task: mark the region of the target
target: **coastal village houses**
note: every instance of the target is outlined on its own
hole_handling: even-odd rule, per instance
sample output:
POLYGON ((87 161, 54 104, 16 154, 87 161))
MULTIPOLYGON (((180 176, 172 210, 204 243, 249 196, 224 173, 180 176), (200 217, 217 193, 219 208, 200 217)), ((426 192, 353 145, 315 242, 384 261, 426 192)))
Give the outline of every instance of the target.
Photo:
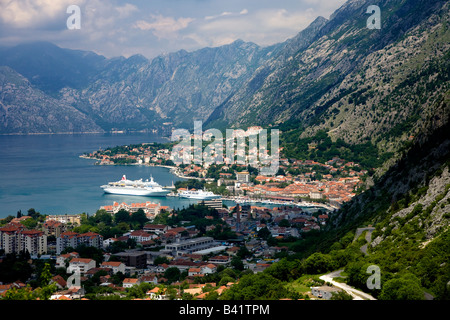
POLYGON ((167 210, 170 208, 166 206, 162 206, 158 203, 154 203, 149 201, 142 203, 133 203, 129 205, 124 202, 120 203, 114 201, 113 205, 103 206, 100 207, 101 210, 105 210, 107 213, 114 214, 118 213, 120 210, 124 210, 133 213, 141 209, 143 210, 147 218, 151 220, 155 218, 159 214, 161 210, 167 210))

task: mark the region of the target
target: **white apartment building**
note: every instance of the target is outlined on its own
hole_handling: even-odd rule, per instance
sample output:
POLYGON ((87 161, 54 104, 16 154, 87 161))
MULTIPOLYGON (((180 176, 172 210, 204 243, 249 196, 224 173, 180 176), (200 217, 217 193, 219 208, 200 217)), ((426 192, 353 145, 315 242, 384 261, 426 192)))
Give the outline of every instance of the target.
POLYGON ((64 232, 57 238, 57 242, 56 249, 58 255, 67 248, 71 247, 75 249, 77 247, 82 244, 84 244, 87 246, 92 246, 102 250, 103 246, 103 236, 93 232, 89 232, 81 234, 75 232, 69 231, 68 232, 64 232))
POLYGON ((125 264, 121 262, 111 261, 106 261, 101 264, 102 269, 103 268, 111 268, 114 274, 118 274, 116 273, 121 272, 124 274, 125 274, 126 265, 125 264))
POLYGON ((14 253, 22 251, 28 251, 30 255, 34 255, 43 254, 47 252, 47 237, 42 231, 36 230, 24 230, 15 226, 7 226, 0 229, 0 249, 5 250, 5 253, 14 253))
POLYGON ((83 258, 74 258, 69 262, 69 266, 67 269, 67 273, 74 273, 74 272, 82 274, 86 273, 87 271, 96 267, 96 263, 95 260, 91 259, 83 258))
POLYGON ((59 215, 50 215, 46 217, 46 221, 53 220, 66 224, 80 225, 81 223, 81 215, 79 214, 74 215, 68 214, 63 214, 59 215))

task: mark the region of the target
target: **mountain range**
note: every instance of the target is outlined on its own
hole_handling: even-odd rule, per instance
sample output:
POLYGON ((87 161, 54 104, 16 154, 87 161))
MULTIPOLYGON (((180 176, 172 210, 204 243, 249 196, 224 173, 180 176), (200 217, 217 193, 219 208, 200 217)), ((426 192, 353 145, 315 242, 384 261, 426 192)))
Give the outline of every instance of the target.
POLYGON ((291 39, 266 47, 239 40, 225 46, 201 49, 193 52, 181 51, 162 55, 150 60, 140 55, 128 57, 106 58, 92 52, 64 49, 47 42, 28 43, 8 48, 0 48, 0 76, 2 80, 0 91, 0 133, 97 132, 113 130, 157 130, 164 122, 176 128, 193 126, 193 120, 202 120, 206 127, 229 128, 245 128, 251 125, 282 126, 288 123, 296 126, 300 137, 310 136, 319 130, 326 130, 334 139, 341 138, 348 142, 357 143, 369 140, 389 149, 397 138, 413 135, 416 124, 426 121, 426 117, 433 113, 432 107, 449 90, 449 5, 446 1, 432 0, 384 0, 378 1, 352 0, 347 2, 328 19, 319 17, 305 29, 291 39), (367 7, 374 4, 382 9, 382 29, 374 30, 366 28, 367 7))

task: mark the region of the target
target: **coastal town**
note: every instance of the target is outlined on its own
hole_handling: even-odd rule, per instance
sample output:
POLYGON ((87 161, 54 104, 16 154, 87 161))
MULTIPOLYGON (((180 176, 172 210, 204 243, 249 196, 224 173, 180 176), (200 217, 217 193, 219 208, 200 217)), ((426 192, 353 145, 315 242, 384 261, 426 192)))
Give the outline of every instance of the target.
MULTIPOLYGON (((51 277, 48 283, 53 289, 47 299, 55 300, 97 299, 108 296, 129 299, 131 288, 145 288, 139 299, 157 300, 180 299, 197 300, 218 298, 239 280, 237 274, 260 273, 293 250, 292 244, 304 234, 314 231, 319 232, 327 223, 329 216, 323 211, 305 211, 298 207, 288 206, 276 207, 271 209, 245 204, 228 208, 223 207, 220 199, 200 201, 184 211, 175 211, 167 207, 148 201, 144 203, 114 203, 109 206, 103 206, 90 218, 86 214, 60 215, 42 215, 30 209, 27 215, 0 220, 0 248, 2 255, 0 266, 17 254, 26 253, 26 263, 30 265, 30 273, 17 275, 18 279, 0 284, 0 296, 7 299, 9 295, 24 289, 32 290, 31 284, 37 284, 32 267, 34 261, 43 261, 51 267, 51 277), (105 225, 114 226, 114 236, 108 236, 105 225)), ((313 289, 305 298, 318 298, 313 289)))
MULTIPOLYGON (((47 215, 38 213, 34 209, 0 220, 0 265, 18 262, 18 254, 27 266, 22 274, 1 277, 0 296, 6 299, 24 291, 38 295, 42 286, 50 288, 44 299, 57 300, 100 299, 197 300, 226 298, 242 276, 261 273, 285 257, 299 253, 303 250, 302 240, 312 238, 327 226, 336 209, 356 195, 367 173, 359 164, 334 157, 323 163, 317 161, 280 158, 277 172, 273 175, 262 175, 256 168, 249 165, 226 162, 201 165, 193 163, 176 165, 169 144, 145 143, 140 145, 120 146, 84 154, 80 157, 96 160, 95 165, 126 165, 163 166, 182 179, 173 185, 169 195, 174 197, 196 188, 213 192, 216 198, 199 200, 183 209, 175 209, 150 200, 143 202, 114 202, 99 207, 95 214, 71 214, 47 215), (43 281, 34 270, 43 268, 42 260, 49 278, 43 281)), ((316 277, 301 284, 302 290, 288 290, 281 295, 288 299, 330 299, 338 290, 316 277)))
POLYGON ((82 157, 96 160, 98 165, 129 165, 162 166, 170 168, 171 172, 181 178, 196 180, 202 182, 204 187, 222 195, 223 199, 246 201, 272 201, 278 204, 298 202, 311 203, 324 206, 331 210, 336 209, 356 195, 364 180, 369 172, 353 161, 347 161, 338 157, 334 157, 323 163, 311 160, 303 160, 284 158, 279 158, 279 167, 277 173, 271 176, 261 175, 256 168, 243 164, 225 162, 216 164, 174 164, 174 157, 168 144, 144 143, 146 144, 115 147, 83 154, 82 157))

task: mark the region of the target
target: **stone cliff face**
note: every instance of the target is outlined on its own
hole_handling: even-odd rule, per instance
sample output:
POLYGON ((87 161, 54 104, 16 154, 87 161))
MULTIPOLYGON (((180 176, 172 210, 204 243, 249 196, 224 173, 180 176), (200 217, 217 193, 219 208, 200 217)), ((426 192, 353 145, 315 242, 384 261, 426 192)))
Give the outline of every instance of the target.
POLYGON ((363 225, 372 224, 375 228, 372 239, 371 247, 376 251, 380 247, 392 246, 403 241, 411 240, 417 248, 425 246, 432 240, 448 231, 450 223, 450 101, 450 95, 446 95, 436 107, 439 116, 425 124, 425 128, 413 139, 412 145, 386 173, 375 181, 374 185, 365 192, 357 196, 344 206, 333 219, 333 228, 340 228, 347 230, 363 225))

